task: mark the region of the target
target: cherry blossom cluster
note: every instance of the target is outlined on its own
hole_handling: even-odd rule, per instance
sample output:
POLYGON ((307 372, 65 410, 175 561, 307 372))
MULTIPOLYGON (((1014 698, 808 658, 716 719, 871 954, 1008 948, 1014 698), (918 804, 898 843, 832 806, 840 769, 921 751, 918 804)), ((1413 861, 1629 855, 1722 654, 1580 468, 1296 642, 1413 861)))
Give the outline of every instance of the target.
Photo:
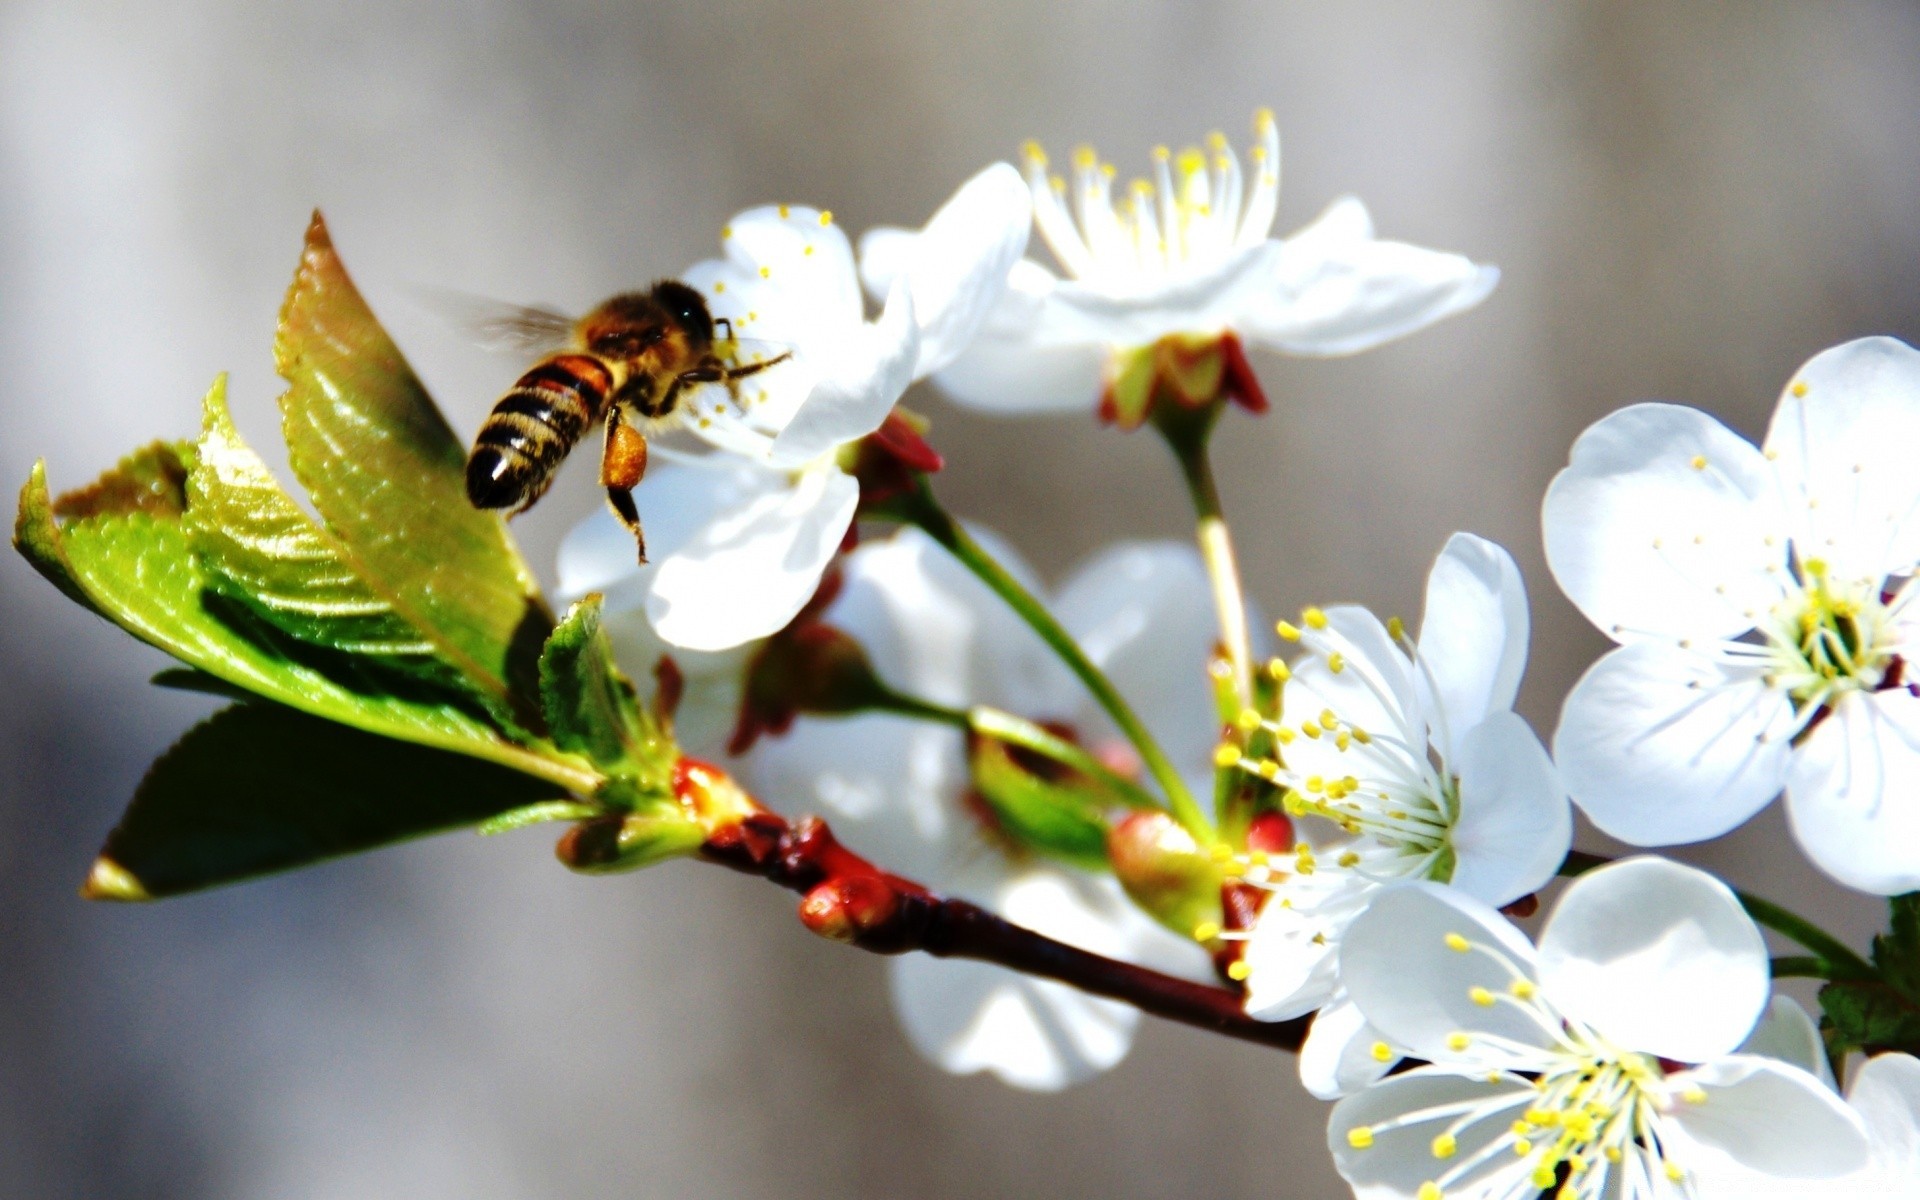
MULTIPOLYGON (((1576 809, 1608 835, 1651 848, 1723 835, 1784 792, 1795 836, 1816 866, 1847 887, 1888 896, 1920 889, 1920 683, 1909 683, 1920 550, 1920 352, 1880 337, 1822 352, 1791 377, 1760 448, 1698 410, 1660 403, 1629 406, 1583 433, 1544 500, 1544 543, 1555 582, 1616 646, 1578 682, 1548 745, 1514 710, 1529 650, 1529 600, 1512 556, 1471 532, 1452 536, 1432 566, 1418 630, 1354 605, 1313 606, 1270 626, 1243 593, 1205 459, 1206 436, 1226 406, 1268 407, 1249 354, 1349 355, 1416 331, 1486 300, 1499 272, 1461 256, 1376 238, 1361 202, 1343 197, 1297 234, 1275 237, 1280 137, 1264 112, 1245 163, 1218 134, 1202 148, 1154 151, 1148 175, 1116 193, 1114 168, 1083 148, 1057 176, 1039 146, 970 180, 921 230, 871 229, 855 247, 824 212, 792 205, 744 211, 722 231, 723 255, 684 274, 738 330, 794 349, 754 406, 700 423, 709 453, 676 453, 641 489, 657 558, 636 569, 623 530, 603 514, 576 528, 559 555, 564 593, 602 592, 621 653, 637 675, 670 657, 685 685, 679 736, 785 810, 827 813, 850 845, 887 867, 1075 947, 1238 990, 1256 1019, 1312 1021, 1298 1064, 1307 1090, 1331 1102, 1330 1152, 1360 1198, 1920 1195, 1920 1062, 1896 1052, 1858 1063, 1844 1097, 1813 1019, 1773 988, 1768 951, 1744 898, 1704 871, 1651 855, 1605 864, 1571 852, 1576 809), (1198 543, 1128 542, 1108 547, 1050 589, 994 531, 924 520, 938 458, 899 397, 922 378, 959 405, 1006 416, 1069 411, 1163 434, 1195 487, 1198 543), (1556 876, 1569 876, 1535 940, 1518 928, 1556 876), (1028 257, 1031 228, 1058 268, 1028 257), (1091 841, 1048 831, 1092 823, 1091 841)), ((904 955, 891 964, 896 1010, 913 1046, 946 1069, 1047 1091, 1088 1079, 1123 1059, 1137 1011, 994 965, 904 955)))

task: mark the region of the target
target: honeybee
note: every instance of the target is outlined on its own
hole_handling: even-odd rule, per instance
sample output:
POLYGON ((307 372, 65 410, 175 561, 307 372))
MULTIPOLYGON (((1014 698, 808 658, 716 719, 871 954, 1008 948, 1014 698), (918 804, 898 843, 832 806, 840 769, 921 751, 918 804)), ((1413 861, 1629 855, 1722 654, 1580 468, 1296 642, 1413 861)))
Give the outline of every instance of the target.
POLYGON ((725 327, 727 344, 737 346, 729 320, 713 318, 699 292, 678 280, 661 280, 645 291, 615 295, 576 321, 542 309, 525 309, 489 324, 492 333, 526 344, 561 345, 534 365, 501 397, 480 429, 466 467, 467 496, 476 508, 524 511, 544 495, 564 457, 598 421, 606 423, 599 481, 617 518, 634 534, 640 564, 647 562, 641 521, 631 491, 643 478, 648 456, 647 438, 679 420, 691 389, 710 384, 723 385, 737 405, 739 381, 790 359, 791 350, 746 363, 730 362, 716 350, 715 326, 725 327))

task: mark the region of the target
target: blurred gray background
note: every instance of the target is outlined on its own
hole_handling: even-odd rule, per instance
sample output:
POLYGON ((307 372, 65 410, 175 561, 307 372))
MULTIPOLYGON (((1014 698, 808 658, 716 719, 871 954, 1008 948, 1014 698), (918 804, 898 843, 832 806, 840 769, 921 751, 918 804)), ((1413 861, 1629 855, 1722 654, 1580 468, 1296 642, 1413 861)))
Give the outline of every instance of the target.
MULTIPOLYGON (((146 5, 7 0, 0 21, 0 472, 15 481, 45 455, 57 488, 80 485, 137 443, 194 431, 198 397, 217 370, 232 370, 241 427, 273 444, 270 335, 309 208, 323 205, 349 267, 464 433, 522 364, 482 354, 409 296, 413 284, 578 307, 711 254, 724 218, 747 204, 788 198, 832 207, 845 227, 918 222, 966 175, 1034 135, 1058 153, 1085 138, 1136 172, 1153 144, 1244 133, 1256 105, 1274 106, 1285 138, 1284 231, 1348 190, 1368 200, 1385 235, 1465 251, 1507 272, 1486 307, 1391 348, 1340 362, 1259 361, 1275 412, 1227 421, 1220 469, 1256 597, 1271 611, 1345 598, 1414 616, 1426 566, 1449 530, 1473 529, 1513 548, 1532 587, 1537 637, 1524 708, 1542 730, 1601 641, 1554 592, 1539 551, 1537 500, 1579 429, 1613 407, 1647 397, 1698 403, 1755 437, 1790 371, 1816 350, 1863 333, 1920 336, 1920 11, 1906 3, 1673 3, 853 4, 340 3, 297 8, 215 0, 146 5)), ((0 574, 0 1195, 11 1197, 1324 1197, 1344 1194, 1321 1149, 1325 1111, 1297 1090, 1289 1058, 1151 1022, 1121 1069, 1066 1096, 1036 1097, 942 1074, 913 1057, 888 1012, 880 963, 804 936, 773 889, 687 864, 614 880, 573 878, 551 861, 549 833, 440 840, 149 909, 85 905, 74 887, 147 762, 211 705, 144 685, 161 658, 78 610, 7 554, 0 574)), ((1156 444, 1073 420, 995 424, 919 396, 953 465, 940 484, 954 506, 1006 531, 1049 573, 1125 534, 1184 535, 1179 489, 1156 444)), ((1773 813, 1698 857, 1863 939, 1879 910, 1813 874, 1773 813)), ((544 571, 557 537, 595 502, 585 460, 518 530, 544 571)))

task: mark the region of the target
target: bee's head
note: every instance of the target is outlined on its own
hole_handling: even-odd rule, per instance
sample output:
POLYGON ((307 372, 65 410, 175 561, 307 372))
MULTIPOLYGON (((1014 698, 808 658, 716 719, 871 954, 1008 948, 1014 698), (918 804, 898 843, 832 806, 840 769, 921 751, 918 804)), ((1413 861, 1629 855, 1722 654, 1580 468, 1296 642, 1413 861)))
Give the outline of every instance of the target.
POLYGON ((629 360, 657 345, 668 336, 673 320, 653 299, 650 293, 635 292, 617 295, 600 304, 579 322, 578 333, 584 348, 612 359, 629 360))
POLYGON ((704 299, 694 288, 675 280, 664 280, 655 284, 649 294, 653 301, 662 307, 684 330, 691 341, 703 346, 711 342, 713 335, 713 321, 704 299))

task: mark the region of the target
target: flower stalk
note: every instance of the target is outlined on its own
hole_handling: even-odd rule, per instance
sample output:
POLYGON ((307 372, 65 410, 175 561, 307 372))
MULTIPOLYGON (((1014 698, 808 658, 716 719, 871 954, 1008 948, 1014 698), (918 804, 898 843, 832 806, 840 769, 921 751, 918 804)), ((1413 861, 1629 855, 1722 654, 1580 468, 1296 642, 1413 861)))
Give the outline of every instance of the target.
POLYGON ((1245 597, 1236 557, 1210 461, 1210 439, 1222 405, 1211 403, 1196 409, 1173 404, 1157 405, 1153 421, 1179 464, 1196 517, 1196 538, 1213 591, 1216 614, 1237 700, 1241 709, 1252 707, 1252 655, 1245 597))
POLYGON ((986 585, 1039 636, 1084 685, 1138 753, 1166 799, 1168 809, 1199 841, 1212 842, 1213 829, 1169 758, 1123 696, 1053 615, 940 505, 922 477, 917 488, 890 501, 870 515, 891 519, 921 529, 986 585))

